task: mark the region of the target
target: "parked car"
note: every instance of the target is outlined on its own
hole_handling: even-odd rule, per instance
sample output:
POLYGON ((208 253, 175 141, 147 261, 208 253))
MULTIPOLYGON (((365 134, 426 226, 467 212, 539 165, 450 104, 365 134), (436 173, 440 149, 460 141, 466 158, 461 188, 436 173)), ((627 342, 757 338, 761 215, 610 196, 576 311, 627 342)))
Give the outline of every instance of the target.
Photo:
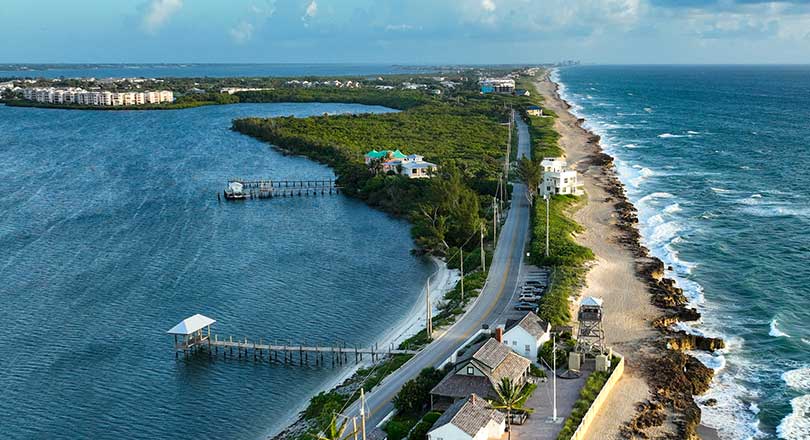
POLYGON ((537 301, 542 298, 541 297, 540 295, 530 294, 524 294, 526 293, 519 295, 519 301, 524 302, 533 302, 537 301))
POLYGON ((544 282, 534 280, 524 281, 524 285, 540 285, 544 286, 547 284, 544 282))
POLYGON ((530 302, 521 301, 516 304, 514 308, 517 310, 522 311, 529 311, 536 312, 538 308, 539 308, 537 304, 530 302))

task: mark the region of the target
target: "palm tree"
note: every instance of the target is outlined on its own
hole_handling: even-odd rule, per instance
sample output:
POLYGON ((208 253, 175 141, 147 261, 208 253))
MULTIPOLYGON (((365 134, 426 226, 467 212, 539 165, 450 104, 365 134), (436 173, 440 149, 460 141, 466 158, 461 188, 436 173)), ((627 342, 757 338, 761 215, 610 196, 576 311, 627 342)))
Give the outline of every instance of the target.
POLYGON ((337 415, 333 415, 328 428, 321 433, 311 436, 316 440, 347 440, 351 438, 356 434, 356 430, 349 433, 344 436, 344 433, 347 428, 348 419, 345 419, 339 426, 337 415))
POLYGON ((522 407, 525 401, 529 396, 530 392, 529 388, 516 386, 509 377, 503 377, 495 390, 498 396, 497 400, 489 401, 493 408, 506 411, 507 418, 508 439, 511 440, 511 412, 517 410, 521 410, 527 413, 532 413, 534 409, 522 407))

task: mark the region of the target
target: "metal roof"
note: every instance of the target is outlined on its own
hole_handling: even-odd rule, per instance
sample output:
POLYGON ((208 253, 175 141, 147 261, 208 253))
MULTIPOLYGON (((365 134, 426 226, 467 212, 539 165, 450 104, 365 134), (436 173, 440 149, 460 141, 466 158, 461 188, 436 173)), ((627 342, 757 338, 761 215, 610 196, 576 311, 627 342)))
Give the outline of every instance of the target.
POLYGON ((195 314, 195 315, 185 319, 167 331, 168 334, 183 335, 189 335, 206 327, 215 323, 217 321, 213 319, 200 314, 195 314))
POLYGON ((581 303, 582 306, 588 306, 601 307, 604 301, 600 298, 590 297, 591 296, 584 298, 581 303))

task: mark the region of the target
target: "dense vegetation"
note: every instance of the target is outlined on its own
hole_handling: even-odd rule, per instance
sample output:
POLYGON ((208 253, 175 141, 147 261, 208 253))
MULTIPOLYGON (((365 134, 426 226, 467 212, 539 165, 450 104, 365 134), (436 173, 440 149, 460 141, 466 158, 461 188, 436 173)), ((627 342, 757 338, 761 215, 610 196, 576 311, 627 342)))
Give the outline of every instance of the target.
POLYGON ((265 103, 272 102, 312 102, 335 103, 352 103, 370 105, 378 105, 400 110, 404 110, 428 103, 433 99, 422 92, 410 90, 379 90, 371 88, 349 89, 319 87, 321 88, 282 88, 271 90, 237 92, 236 94, 242 102, 265 103))
MULTIPOLYGON (((329 164, 334 167, 346 194, 362 199, 371 205, 396 215, 408 218, 413 223, 413 235, 420 249, 439 255, 447 255, 451 248, 462 246, 471 251, 477 243, 470 240, 482 227, 490 216, 491 200, 497 189, 497 178, 502 166, 506 147, 508 112, 506 104, 520 102, 520 98, 508 96, 482 96, 471 92, 451 100, 432 97, 422 92, 368 91, 344 91, 333 100, 356 99, 366 104, 381 104, 407 109, 402 112, 379 114, 320 116, 306 118, 284 117, 266 119, 252 118, 234 120, 234 129, 291 151, 329 164), (363 154, 372 149, 399 149, 407 154, 416 153, 439 165, 439 173, 432 179, 409 179, 395 175, 373 174, 363 162, 363 154), (397 104, 386 103, 382 98, 402 100, 397 104)), ((274 91, 257 93, 253 99, 262 95, 268 99, 281 99, 274 91)), ((310 98, 322 101, 325 96, 298 95, 301 99, 310 98)))

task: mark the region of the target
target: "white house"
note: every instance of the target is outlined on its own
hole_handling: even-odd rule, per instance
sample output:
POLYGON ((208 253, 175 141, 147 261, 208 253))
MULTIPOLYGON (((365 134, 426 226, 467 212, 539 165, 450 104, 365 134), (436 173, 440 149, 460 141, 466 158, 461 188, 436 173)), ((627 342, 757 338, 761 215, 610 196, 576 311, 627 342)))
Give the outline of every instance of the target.
POLYGON ((507 321, 506 325, 502 338, 502 343, 507 346, 516 353, 531 360, 537 359, 539 349, 550 339, 550 332, 551 328, 549 323, 542 321, 534 312, 527 312, 522 319, 507 321))
MULTIPOLYGON (((543 111, 541 107, 537 106, 529 106, 526 111, 529 116, 539 116, 537 117, 543 116, 543 111)), ((525 92, 528 93, 530 92, 525 92)))
POLYGON ((437 165, 429 162, 425 162, 403 161, 401 165, 401 175, 406 176, 409 178, 428 178, 438 170, 437 165))
POLYGON ((561 157, 545 157, 541 162, 541 166, 544 172, 560 172, 564 170, 567 166, 565 159, 561 157))
POLYGON ((572 170, 565 170, 558 172, 544 172, 543 176, 543 180, 540 185, 540 193, 542 196, 551 195, 571 195, 580 196, 584 194, 582 187, 583 183, 580 182, 576 171, 572 170))
POLYGON ((494 409, 482 398, 473 393, 465 399, 457 402, 445 411, 440 418, 436 421, 427 435, 428 440, 493 440, 502 438, 505 431, 505 418, 504 414, 494 409))

